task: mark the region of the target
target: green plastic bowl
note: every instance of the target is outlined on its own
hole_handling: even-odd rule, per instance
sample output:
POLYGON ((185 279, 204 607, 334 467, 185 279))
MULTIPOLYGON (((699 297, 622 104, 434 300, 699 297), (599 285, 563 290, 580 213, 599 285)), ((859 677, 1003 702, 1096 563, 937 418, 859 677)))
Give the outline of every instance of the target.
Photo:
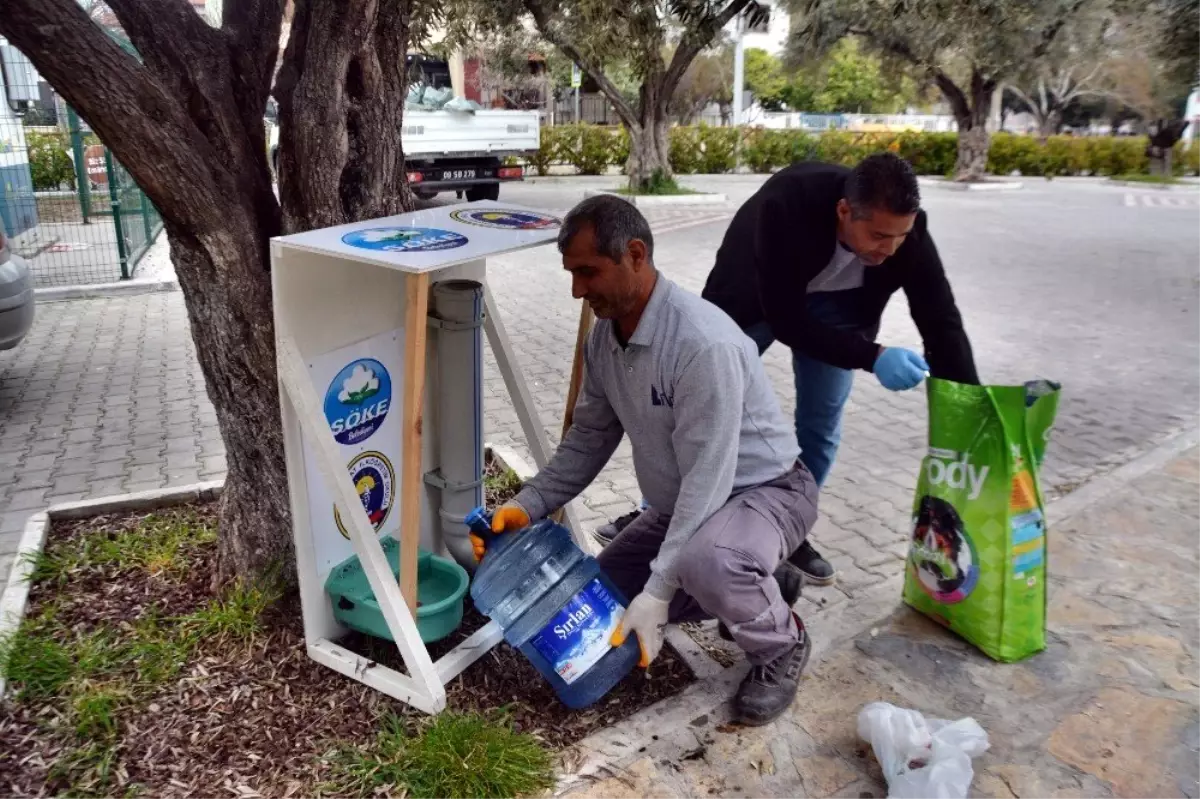
MULTIPOLYGON (((469 584, 468 572, 454 561, 419 549, 418 558, 418 607, 416 617, 417 628, 423 641, 428 643, 440 640, 451 634, 461 625, 463 613, 463 599, 469 584)), ((358 556, 354 555, 335 567, 326 580, 325 588, 331 599, 335 618, 346 627, 385 640, 394 641, 358 556)), ((399 544, 392 536, 385 536, 380 542, 395 579, 399 580, 399 544)))

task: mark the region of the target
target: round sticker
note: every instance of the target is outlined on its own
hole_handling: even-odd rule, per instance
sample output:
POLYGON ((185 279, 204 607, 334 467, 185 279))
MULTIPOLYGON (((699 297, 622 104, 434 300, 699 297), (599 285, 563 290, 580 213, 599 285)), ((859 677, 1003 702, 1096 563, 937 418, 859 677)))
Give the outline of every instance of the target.
MULTIPOLYGON (((348 467, 354 487, 360 499, 374 530, 378 532, 384 523, 391 509, 394 490, 394 474, 391 463, 381 452, 370 451, 361 454, 351 461, 348 467)), ((349 539, 349 534, 335 505, 334 510, 335 522, 342 536, 349 539)))
POLYGON ((343 243, 360 248, 378 251, 393 252, 421 252, 451 249, 463 246, 468 243, 468 237, 455 232, 433 228, 403 227, 360 229, 346 234, 342 238, 343 243))
POLYGON ((924 591, 935 600, 944 604, 954 604, 966 598, 977 584, 979 577, 978 557, 970 538, 965 531, 960 517, 954 507, 944 500, 936 497, 926 496, 921 500, 913 531, 908 565, 924 591))
POLYGON ((365 358, 356 360, 342 368, 329 385, 324 400, 324 413, 336 440, 342 445, 356 445, 368 439, 382 424, 389 410, 392 396, 392 386, 388 370, 377 360, 365 358))
POLYGON ((530 230, 554 228, 561 226, 561 220, 551 215, 521 210, 489 209, 464 209, 450 213, 451 218, 462 223, 495 229, 516 230, 530 230))

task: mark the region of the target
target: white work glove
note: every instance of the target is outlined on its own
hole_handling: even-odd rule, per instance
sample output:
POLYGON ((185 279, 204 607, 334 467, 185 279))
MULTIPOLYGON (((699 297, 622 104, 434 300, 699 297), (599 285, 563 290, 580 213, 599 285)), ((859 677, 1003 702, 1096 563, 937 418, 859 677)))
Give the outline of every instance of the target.
POLYGON ((663 643, 663 628, 667 622, 669 602, 658 599, 643 591, 629 605, 611 638, 611 645, 622 646, 630 632, 636 634, 641 650, 641 658, 638 664, 643 668, 648 668, 660 651, 663 643))

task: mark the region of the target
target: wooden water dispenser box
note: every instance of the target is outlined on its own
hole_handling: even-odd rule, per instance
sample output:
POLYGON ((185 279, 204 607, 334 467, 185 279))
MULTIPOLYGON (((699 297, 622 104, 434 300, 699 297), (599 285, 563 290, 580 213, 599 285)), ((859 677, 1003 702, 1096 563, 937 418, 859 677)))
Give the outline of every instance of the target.
MULTIPOLYGON (((437 713, 446 706, 445 684, 502 640, 500 628, 490 623, 433 663, 417 626, 418 561, 446 555, 444 492, 482 491, 479 481, 447 481, 439 461, 438 383, 470 374, 478 463, 482 468, 482 334, 486 335, 538 468, 544 465, 551 450, 487 282, 487 258, 554 242, 562 221, 550 214, 509 204, 486 201, 442 207, 276 238, 271 247, 277 353, 286 461, 307 653, 313 660, 426 712, 437 713), (356 557, 408 674, 378 665, 334 643, 348 628, 338 621, 326 583, 335 568, 356 557), (479 322, 451 324, 429 315, 431 290, 445 281, 474 281, 482 303, 479 322), (439 364, 434 338, 447 328, 476 335, 473 358, 439 364), (398 542, 398 581, 380 542, 386 537, 398 542)), ((584 550, 592 548, 569 507, 565 523, 584 550)), ((577 383, 582 364, 576 363, 571 383, 577 383)))

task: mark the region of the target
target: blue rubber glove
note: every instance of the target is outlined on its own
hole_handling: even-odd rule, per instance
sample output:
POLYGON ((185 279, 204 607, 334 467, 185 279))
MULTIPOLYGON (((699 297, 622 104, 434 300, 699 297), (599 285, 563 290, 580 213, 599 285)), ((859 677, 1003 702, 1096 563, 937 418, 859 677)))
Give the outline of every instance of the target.
POLYGON ((928 365, 922 356, 910 350, 902 348, 885 348, 877 358, 873 370, 880 383, 886 388, 892 391, 900 391, 912 389, 919 385, 928 374, 929 369, 928 365))

